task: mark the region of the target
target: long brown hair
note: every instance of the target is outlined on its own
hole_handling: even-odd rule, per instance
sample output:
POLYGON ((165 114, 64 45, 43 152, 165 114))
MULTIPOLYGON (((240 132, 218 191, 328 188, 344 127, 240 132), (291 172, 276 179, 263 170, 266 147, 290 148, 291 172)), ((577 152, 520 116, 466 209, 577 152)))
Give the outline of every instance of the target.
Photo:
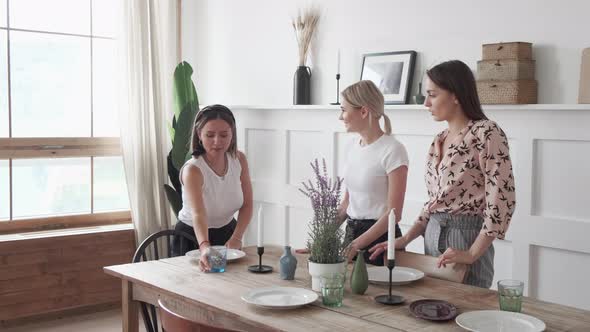
POLYGON ((192 135, 192 155, 197 157, 206 153, 206 151, 200 138, 201 131, 207 122, 218 119, 224 120, 226 122, 231 126, 232 138, 228 151, 232 157, 236 157, 237 153, 237 139, 235 119, 230 109, 223 105, 216 104, 214 105, 210 105, 205 107, 197 114, 193 128, 192 135))
POLYGON ((464 62, 457 60, 451 60, 439 64, 428 70, 426 73, 429 79, 439 87, 454 94, 467 118, 471 120, 476 120, 489 119, 483 112, 478 95, 474 76, 470 68, 464 62))

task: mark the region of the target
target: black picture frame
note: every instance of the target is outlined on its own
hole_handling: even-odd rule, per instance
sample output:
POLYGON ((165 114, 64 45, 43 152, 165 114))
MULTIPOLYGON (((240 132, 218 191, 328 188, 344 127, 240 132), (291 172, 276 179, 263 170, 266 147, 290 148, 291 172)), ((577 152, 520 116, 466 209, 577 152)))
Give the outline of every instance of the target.
POLYGON ((361 75, 361 80, 370 80, 374 82, 383 94, 385 99, 385 104, 409 104, 416 57, 417 51, 399 51, 397 52, 369 53, 363 55, 361 75))

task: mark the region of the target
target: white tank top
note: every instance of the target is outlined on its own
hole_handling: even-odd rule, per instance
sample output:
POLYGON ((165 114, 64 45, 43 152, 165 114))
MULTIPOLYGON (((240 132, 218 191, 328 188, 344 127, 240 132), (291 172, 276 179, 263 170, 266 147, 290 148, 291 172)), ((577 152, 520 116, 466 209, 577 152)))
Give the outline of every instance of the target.
POLYGON ((202 189, 204 205, 206 210, 208 222, 208 228, 219 228, 225 226, 233 219, 234 215, 243 205, 243 195, 240 178, 241 172, 241 165, 239 159, 233 157, 228 153, 226 153, 228 164, 227 173, 222 177, 218 175, 211 169, 202 156, 192 158, 185 163, 180 171, 180 175, 182 187, 182 196, 183 206, 178 215, 179 220, 192 227, 193 226, 192 213, 192 207, 190 201, 187 199, 185 186, 182 182, 182 172, 187 164, 191 164, 199 168, 203 176, 203 185, 202 189))

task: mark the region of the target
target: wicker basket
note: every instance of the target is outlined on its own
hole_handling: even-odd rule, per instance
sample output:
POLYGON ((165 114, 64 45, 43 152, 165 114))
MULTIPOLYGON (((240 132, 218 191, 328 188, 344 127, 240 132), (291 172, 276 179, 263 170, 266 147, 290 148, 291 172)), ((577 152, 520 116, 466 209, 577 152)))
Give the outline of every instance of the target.
POLYGON ((477 89, 480 100, 482 104, 537 104, 537 82, 534 80, 515 80, 497 81, 487 80, 485 81, 477 81, 477 89))
POLYGON ((511 42, 509 43, 504 43, 486 44, 482 45, 482 60, 514 59, 517 60, 532 60, 532 44, 524 42, 511 42))
POLYGON ((534 60, 513 60, 509 59, 507 60, 490 60, 478 61, 477 67, 478 80, 531 80, 535 78, 535 64, 534 60))

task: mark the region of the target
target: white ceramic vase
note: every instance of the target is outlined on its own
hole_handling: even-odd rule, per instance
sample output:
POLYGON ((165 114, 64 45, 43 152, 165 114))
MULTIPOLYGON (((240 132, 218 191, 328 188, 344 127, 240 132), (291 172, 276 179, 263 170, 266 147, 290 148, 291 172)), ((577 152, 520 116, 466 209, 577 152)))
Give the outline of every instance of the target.
POLYGON ((312 290, 317 292, 321 292, 320 280, 320 276, 325 274, 336 273, 340 273, 345 274, 346 268, 346 261, 340 263, 330 264, 320 264, 308 261, 308 271, 312 278, 312 290))

